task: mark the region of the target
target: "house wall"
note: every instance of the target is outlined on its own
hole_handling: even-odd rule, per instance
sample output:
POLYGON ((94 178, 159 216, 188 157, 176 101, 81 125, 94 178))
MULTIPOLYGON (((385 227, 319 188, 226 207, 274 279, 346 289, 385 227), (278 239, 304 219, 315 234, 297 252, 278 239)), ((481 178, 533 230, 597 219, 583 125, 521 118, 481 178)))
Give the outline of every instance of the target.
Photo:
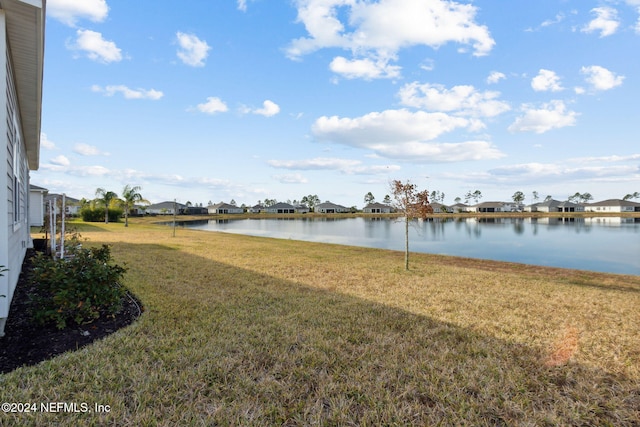
POLYGON ((0 279, 0 299, 0 336, 4 335, 4 327, 10 304, 20 273, 29 239, 28 212, 29 179, 26 155, 26 147, 22 138, 22 126, 17 107, 17 102, 13 72, 7 46, 5 13, 0 9, 0 98, 3 106, 0 106, 0 201, 0 264, 9 269, 0 279))
POLYGON ((588 207, 587 209, 592 212, 611 212, 615 213, 628 212, 634 212, 634 207, 632 206, 598 206, 594 207, 588 207))
POLYGON ((44 226, 44 196, 43 192, 38 190, 39 191, 29 191, 29 222, 30 226, 44 226))

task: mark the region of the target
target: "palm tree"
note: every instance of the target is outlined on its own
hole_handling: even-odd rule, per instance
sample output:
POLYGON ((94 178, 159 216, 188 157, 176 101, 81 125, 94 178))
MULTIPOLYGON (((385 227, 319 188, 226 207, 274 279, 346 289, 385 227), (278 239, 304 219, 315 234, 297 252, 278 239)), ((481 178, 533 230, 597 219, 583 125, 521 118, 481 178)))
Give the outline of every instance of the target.
POLYGON ((102 188, 98 188, 95 193, 97 197, 99 202, 103 204, 105 208, 105 223, 108 224, 109 220, 108 214, 109 212, 109 207, 113 199, 117 199, 117 194, 111 191, 107 191, 102 188))
POLYGON ((122 195, 124 202, 125 223, 125 227, 128 227, 128 218, 129 210, 133 207, 135 203, 150 203, 146 200, 145 200, 139 192, 142 188, 139 186, 134 186, 126 185, 123 190, 122 195))

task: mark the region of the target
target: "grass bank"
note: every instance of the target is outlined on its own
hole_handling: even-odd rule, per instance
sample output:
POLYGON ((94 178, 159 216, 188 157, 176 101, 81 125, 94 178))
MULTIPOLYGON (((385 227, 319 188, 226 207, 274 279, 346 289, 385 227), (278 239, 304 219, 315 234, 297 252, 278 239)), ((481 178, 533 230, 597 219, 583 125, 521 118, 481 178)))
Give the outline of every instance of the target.
POLYGON ((41 425, 344 425, 634 425, 640 424, 640 309, 640 277, 605 274, 414 253, 411 272, 403 270, 403 253, 361 248, 178 229, 174 238, 170 228, 133 221, 128 229, 121 224, 79 225, 91 245, 112 244, 114 258, 129 267, 125 284, 143 300, 147 311, 137 323, 87 348, 0 377, 0 393, 4 402, 69 402, 108 405, 110 412, 0 414, 0 424, 41 425))

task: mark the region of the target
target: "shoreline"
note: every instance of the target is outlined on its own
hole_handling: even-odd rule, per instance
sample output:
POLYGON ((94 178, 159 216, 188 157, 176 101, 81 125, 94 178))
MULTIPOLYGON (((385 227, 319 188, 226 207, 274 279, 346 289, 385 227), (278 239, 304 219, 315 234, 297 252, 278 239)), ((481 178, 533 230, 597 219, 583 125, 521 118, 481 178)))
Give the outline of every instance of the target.
MULTIPOLYGON (((621 213, 611 212, 568 212, 564 213, 558 212, 547 213, 543 212, 500 212, 490 213, 467 212, 463 213, 436 213, 428 215, 427 218, 433 219, 438 218, 547 218, 582 218, 605 217, 638 218, 640 221, 640 212, 625 212, 621 213)), ((371 218, 398 218, 403 216, 399 213, 381 214, 372 214, 357 212, 355 213, 341 213, 323 214, 319 213, 293 214, 248 213, 236 214, 179 215, 174 217, 181 222, 210 219, 256 219, 299 218, 352 218, 356 217, 371 218)), ((165 215, 151 215, 135 217, 130 217, 146 222, 153 222, 156 220, 159 222, 166 222, 166 219, 172 220, 174 215, 169 214, 165 215)))
MULTIPOLYGON (((411 257, 422 255, 438 257, 446 257, 461 260, 467 260, 477 268, 484 263, 485 265, 482 269, 486 269, 486 265, 492 263, 502 263, 511 264, 525 268, 535 268, 556 269, 594 274, 625 276, 636 278, 640 278, 640 274, 634 274, 626 272, 616 272, 600 270, 595 270, 539 264, 489 258, 474 257, 451 254, 410 250, 411 257)), ((362 245, 330 242, 323 242, 292 238, 237 233, 225 231, 216 231, 225 235, 261 238, 282 241, 292 241, 306 243, 325 245, 332 245, 364 249, 388 251, 396 253, 404 254, 403 250, 362 245)), ((183 220, 180 216, 176 223, 200 220, 225 219, 234 219, 238 220, 247 219, 256 219, 245 217, 239 214, 233 215, 223 215, 213 218, 210 216, 183 220)), ((146 218, 139 222, 151 225, 161 225, 164 227, 171 226, 171 221, 147 222, 146 218)), ((384 214, 380 215, 355 215, 343 216, 343 218, 368 217, 379 217, 381 216, 390 218, 394 217, 393 215, 384 214)), ((180 227, 182 229, 188 229, 192 231, 211 233, 216 230, 203 230, 180 227)), ((283 216, 269 216, 260 216, 258 219, 277 219, 283 216)), ((337 217, 333 214, 327 215, 318 215, 317 218, 330 217, 337 217)), ((298 215, 299 219, 310 218, 305 215, 298 215)), ((481 215, 480 218, 489 217, 506 217, 504 216, 489 216, 481 215)), ((555 217, 555 215, 546 215, 537 217, 555 217)), ((469 218, 466 214, 463 218, 469 218)), ((293 215, 287 216, 292 219, 293 215)), ((617 217, 617 215, 608 215, 610 216, 617 217)), ((636 217, 640 218, 640 214, 636 217)), ((436 218, 444 218, 440 216, 436 218)))

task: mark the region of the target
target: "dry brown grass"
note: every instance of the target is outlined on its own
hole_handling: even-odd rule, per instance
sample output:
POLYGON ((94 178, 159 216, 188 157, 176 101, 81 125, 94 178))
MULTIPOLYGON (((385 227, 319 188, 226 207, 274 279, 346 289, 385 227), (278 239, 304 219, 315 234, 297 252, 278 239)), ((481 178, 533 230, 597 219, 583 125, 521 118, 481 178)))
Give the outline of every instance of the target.
POLYGON ((640 277, 596 273, 421 254, 412 255, 412 271, 403 271, 403 253, 363 248, 290 241, 179 229, 175 238, 169 228, 133 222, 127 230, 120 224, 84 226, 81 232, 92 244, 111 243, 115 259, 128 265, 127 285, 144 301, 147 311, 135 325, 83 350, 0 377, 0 390, 5 401, 77 401, 111 405, 110 414, 0 414, 0 424, 8 420, 34 425, 57 422, 61 425, 93 424, 138 425, 639 425, 640 412, 640 339, 636 331, 640 320, 640 277))

